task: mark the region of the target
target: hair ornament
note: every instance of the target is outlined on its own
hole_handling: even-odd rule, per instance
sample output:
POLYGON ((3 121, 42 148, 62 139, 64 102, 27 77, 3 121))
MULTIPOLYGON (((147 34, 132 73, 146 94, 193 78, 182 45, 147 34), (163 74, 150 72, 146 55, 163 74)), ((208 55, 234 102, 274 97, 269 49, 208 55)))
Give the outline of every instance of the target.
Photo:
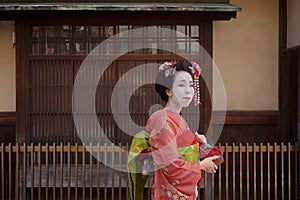
POLYGON ((200 98, 200 87, 199 78, 201 74, 202 70, 200 66, 196 63, 195 62, 191 62, 191 66, 190 66, 192 73, 192 77, 194 82, 193 87, 194 85, 194 91, 195 93, 194 97, 194 101, 195 105, 201 105, 200 98))
POLYGON ((175 70, 176 72, 175 68, 176 62, 167 62, 163 63, 162 65, 160 65, 159 69, 159 73, 163 71, 165 71, 165 77, 167 77, 171 75, 171 76, 175 75, 175 70))
POLYGON ((192 76, 195 77, 200 77, 202 70, 198 64, 194 62, 191 62, 191 66, 190 67, 192 72, 192 76))

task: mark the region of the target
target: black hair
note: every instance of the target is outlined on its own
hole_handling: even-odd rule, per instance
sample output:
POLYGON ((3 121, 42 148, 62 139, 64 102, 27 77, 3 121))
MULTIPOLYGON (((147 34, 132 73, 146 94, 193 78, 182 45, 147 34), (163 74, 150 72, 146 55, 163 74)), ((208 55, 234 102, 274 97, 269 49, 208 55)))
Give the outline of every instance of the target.
MULTIPOLYGON (((172 89, 172 87, 174 80, 175 73, 173 74, 169 74, 167 77, 165 74, 165 70, 164 70, 160 72, 156 78, 155 84, 155 88, 156 92, 160 95, 161 99, 166 102, 168 101, 168 96, 166 92, 167 89, 172 89)), ((180 71, 185 71, 189 73, 190 74, 192 74, 191 69, 189 68, 191 65, 188 61, 184 60, 181 60, 177 62, 174 68, 177 72, 180 71)))

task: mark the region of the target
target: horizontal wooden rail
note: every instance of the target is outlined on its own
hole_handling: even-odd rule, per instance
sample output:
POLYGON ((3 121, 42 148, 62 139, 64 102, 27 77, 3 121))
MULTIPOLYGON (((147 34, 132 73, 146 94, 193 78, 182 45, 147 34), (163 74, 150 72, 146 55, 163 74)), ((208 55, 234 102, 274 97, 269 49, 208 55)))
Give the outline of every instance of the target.
MULTIPOLYGON (((104 60, 102 61, 109 60, 115 60, 116 56, 118 61, 142 61, 146 60, 151 61, 161 61, 181 59, 183 58, 188 59, 194 60, 195 59, 200 59, 202 58, 200 54, 184 54, 180 55, 172 54, 158 54, 154 55, 140 54, 128 54, 124 55, 114 54, 107 54, 100 55, 102 54, 96 55, 98 54, 94 55, 90 55, 88 56, 88 60, 104 60)), ((77 60, 82 61, 86 59, 87 55, 32 55, 31 54, 30 59, 35 60, 68 60, 72 61, 77 60)))
MULTIPOLYGON (((47 145, 40 146, 38 145, 32 146, 25 144, 21 145, 15 146, 0 146, 0 152, 4 151, 5 152, 17 152, 32 151, 32 147, 34 152, 54 152, 52 151, 66 152, 70 151, 73 152, 77 151, 82 153, 84 149, 93 152, 102 151, 111 152, 115 152, 117 148, 123 151, 128 151, 129 146, 119 145, 108 145, 106 146, 102 145, 97 146, 79 145, 81 146, 71 145, 70 146, 63 144, 59 145, 55 145, 57 144, 45 146, 47 145)), ((300 151, 300 146, 296 146, 296 144, 292 145, 291 143, 286 144, 280 143, 281 144, 274 143, 274 145, 267 144, 267 145, 263 144, 259 144, 253 143, 251 147, 249 144, 244 145, 240 147, 238 144, 227 144, 227 143, 223 146, 220 144, 218 145, 221 150, 224 151, 226 146, 226 152, 243 152, 241 153, 248 152, 279 152, 296 151, 300 151)))
POLYGON ((118 148, 123 151, 128 151, 129 147, 130 146, 93 146, 91 147, 82 145, 80 146, 71 145, 73 146, 61 145, 54 145, 48 146, 48 147, 44 145, 42 146, 31 146, 24 144, 26 145, 18 146, 1 146, 0 148, 0 152, 4 151, 5 152, 31 152, 32 150, 35 152, 70 152, 82 152, 86 151, 86 149, 91 152, 95 152, 99 151, 106 152, 116 152, 115 148, 118 148))

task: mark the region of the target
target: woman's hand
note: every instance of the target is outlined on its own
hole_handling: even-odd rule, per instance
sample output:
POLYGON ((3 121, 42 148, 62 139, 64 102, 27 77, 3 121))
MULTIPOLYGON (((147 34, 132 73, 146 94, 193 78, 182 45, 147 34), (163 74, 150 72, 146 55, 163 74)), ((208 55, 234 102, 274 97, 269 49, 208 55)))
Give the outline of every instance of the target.
POLYGON ((215 173, 218 168, 219 167, 215 164, 214 160, 218 159, 221 157, 219 156, 212 156, 214 157, 210 157, 203 159, 205 160, 200 161, 200 169, 203 170, 208 173, 215 173))
POLYGON ((197 132, 195 132, 196 139, 198 143, 202 143, 206 144, 207 143, 207 139, 206 139, 205 135, 200 134, 197 132))

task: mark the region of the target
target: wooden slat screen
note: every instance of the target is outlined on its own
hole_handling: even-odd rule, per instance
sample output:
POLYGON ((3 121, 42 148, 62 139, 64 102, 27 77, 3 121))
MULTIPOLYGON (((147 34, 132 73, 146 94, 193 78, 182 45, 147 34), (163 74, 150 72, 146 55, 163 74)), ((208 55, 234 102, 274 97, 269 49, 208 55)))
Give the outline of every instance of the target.
POLYGON ((69 60, 31 60, 31 83, 30 87, 31 95, 31 124, 31 137, 33 142, 39 141, 43 143, 47 141, 55 141, 59 138, 63 141, 69 141, 74 139, 73 129, 72 106, 72 92, 74 75, 74 70, 73 61, 69 60))
MULTIPOLYGON (((42 144, 35 145, 32 143, 29 145, 24 144, 8 145, 1 144, 0 149, 0 199, 106 199, 128 199, 128 183, 126 169, 127 151, 130 146, 90 145, 86 146, 78 145, 49 144, 41 145, 42 144), (87 148, 93 152, 93 155, 88 152, 87 148)), ((299 198, 297 179, 299 175, 299 146, 290 144, 257 144, 226 144, 217 146, 224 151, 225 162, 219 168, 216 174, 212 175, 204 174, 203 179, 199 193, 198 199, 213 200, 217 199, 221 200, 248 199, 274 199, 291 200, 299 198)), ((151 180, 146 185, 142 199, 150 200, 150 192, 151 180)))

